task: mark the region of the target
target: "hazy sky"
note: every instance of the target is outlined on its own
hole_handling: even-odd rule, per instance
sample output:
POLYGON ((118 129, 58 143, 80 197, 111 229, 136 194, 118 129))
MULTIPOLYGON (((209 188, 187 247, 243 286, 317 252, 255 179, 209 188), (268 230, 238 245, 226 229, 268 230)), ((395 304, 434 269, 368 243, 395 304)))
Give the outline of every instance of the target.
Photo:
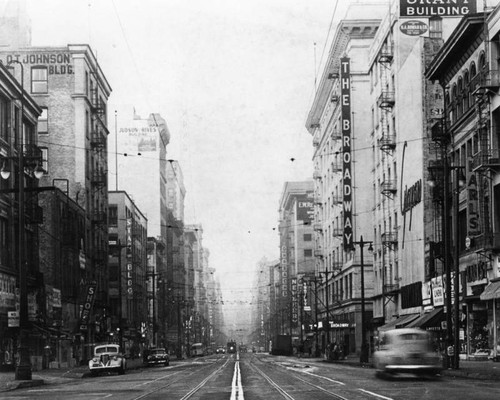
POLYGON ((312 139, 304 126, 314 93, 315 70, 326 57, 325 43, 331 40, 336 26, 329 32, 332 15, 338 21, 350 1, 342 0, 26 0, 32 24, 32 45, 63 46, 69 43, 87 43, 91 45, 113 90, 108 106, 110 119, 118 104, 134 105, 143 118, 153 112, 160 113, 167 122, 171 135, 168 158, 178 159, 183 169, 186 189, 186 223, 202 223, 204 231, 204 244, 210 251, 210 262, 225 288, 224 296, 231 302, 226 283, 232 282, 239 288, 249 287, 248 271, 252 271, 261 258, 276 259, 279 255, 277 223, 279 200, 284 182, 312 178, 312 139))

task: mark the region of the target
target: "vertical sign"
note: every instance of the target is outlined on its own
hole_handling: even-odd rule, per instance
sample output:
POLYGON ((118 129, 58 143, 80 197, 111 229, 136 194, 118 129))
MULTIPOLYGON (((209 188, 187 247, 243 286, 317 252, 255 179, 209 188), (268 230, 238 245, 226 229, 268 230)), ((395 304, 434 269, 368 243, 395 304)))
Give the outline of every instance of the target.
POLYGON ((343 164, 343 227, 344 249, 348 250, 353 247, 352 212, 352 186, 351 163, 351 106, 350 75, 350 59, 345 57, 341 59, 340 67, 341 103, 342 142, 343 164))
POLYGON ((97 285, 94 280, 86 285, 86 289, 84 301, 82 307, 80 318, 80 331, 87 331, 90 320, 91 313, 95 297, 97 285))
POLYGON ((476 174, 472 170, 472 160, 473 159, 469 158, 466 163, 466 173, 467 207, 467 236, 475 236, 480 235, 481 231, 479 215, 479 204, 478 187, 477 178, 476 174))
POLYGON ((298 320, 298 306, 297 285, 297 278, 292 278, 291 280, 291 284, 292 312, 292 323, 294 327, 297 326, 298 320))
POLYGON ((281 248, 281 277, 282 283, 281 281, 282 289, 282 297, 287 297, 288 295, 288 266, 287 251, 287 247, 288 246, 284 245, 281 248))

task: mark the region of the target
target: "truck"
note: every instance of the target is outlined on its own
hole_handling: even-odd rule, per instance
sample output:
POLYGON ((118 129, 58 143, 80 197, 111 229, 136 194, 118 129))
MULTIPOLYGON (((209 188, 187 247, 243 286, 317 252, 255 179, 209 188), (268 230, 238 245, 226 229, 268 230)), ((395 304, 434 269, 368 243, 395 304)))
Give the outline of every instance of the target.
POLYGON ((288 356, 293 354, 292 345, 292 339, 290 335, 276 335, 274 339, 271 344, 271 355, 284 355, 288 356))

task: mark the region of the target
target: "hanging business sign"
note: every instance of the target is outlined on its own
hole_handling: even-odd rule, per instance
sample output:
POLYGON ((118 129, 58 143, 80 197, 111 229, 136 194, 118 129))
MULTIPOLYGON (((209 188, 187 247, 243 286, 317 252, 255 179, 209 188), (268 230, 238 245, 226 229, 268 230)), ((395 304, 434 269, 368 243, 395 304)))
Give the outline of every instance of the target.
POLYGON ((80 331, 87 331, 95 298, 96 291, 97 287, 97 283, 94 281, 86 284, 84 303, 83 301, 80 317, 80 331))
POLYGON ((292 309, 292 324, 294 327, 297 326, 298 320, 298 306, 297 285, 297 279, 292 277, 291 281, 292 309))
POLYGON ((400 0, 400 17, 458 17, 476 13, 476 4, 477 0, 400 0))
POLYGON ((284 245, 281 248, 281 262, 280 260, 281 268, 281 277, 282 297, 287 297, 288 295, 288 258, 287 247, 288 246, 284 245))
POLYGON ((468 158, 466 165, 466 180, 467 202, 467 236, 476 236, 481 234, 481 230, 479 214, 479 197, 477 176, 476 173, 472 171, 472 159, 468 158))
POLYGON ((353 248, 352 209, 352 180, 351 147, 351 116, 350 63, 350 59, 346 57, 340 59, 340 63, 341 106, 342 140, 343 166, 343 240, 345 250, 353 248))

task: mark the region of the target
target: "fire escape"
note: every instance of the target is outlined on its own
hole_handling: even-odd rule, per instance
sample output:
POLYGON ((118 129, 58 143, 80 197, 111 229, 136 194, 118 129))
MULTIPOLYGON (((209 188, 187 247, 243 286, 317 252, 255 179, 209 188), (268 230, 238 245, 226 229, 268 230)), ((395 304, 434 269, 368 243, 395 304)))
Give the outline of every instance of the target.
POLYGON ((474 238, 474 247, 477 253, 484 251, 496 251, 500 250, 500 233, 494 230, 491 221, 491 211, 489 205, 492 194, 490 188, 491 173, 496 173, 500 171, 500 156, 499 143, 493 139, 493 125, 498 129, 498 122, 494 123, 490 116, 490 96, 495 93, 500 87, 499 71, 490 69, 489 64, 485 64, 471 82, 471 86, 476 102, 476 113, 477 117, 476 128, 479 140, 477 153, 473 156, 472 165, 472 171, 477 173, 478 181, 478 194, 481 231, 481 235, 474 238))
MULTIPOLYGON (((394 151, 396 148, 396 141, 395 126, 391 127, 392 123, 392 114, 395 104, 395 93, 394 89, 390 83, 391 68, 394 60, 394 47, 392 43, 386 43, 381 49, 377 59, 381 69, 380 80, 381 91, 377 101, 377 105, 381 111, 380 118, 380 127, 381 131, 378 141, 378 145, 381 151, 382 165, 382 173, 383 179, 381 183, 381 194, 387 198, 383 205, 384 221, 390 221, 391 209, 392 202, 397 191, 397 181, 392 176, 390 168, 393 160, 394 151)), ((395 302, 399 289, 399 284, 395 279, 396 260, 392 261, 397 250, 397 232, 392 230, 392 226, 381 232, 381 242, 383 246, 383 261, 382 294, 384 298, 384 309, 390 301, 395 302)))

